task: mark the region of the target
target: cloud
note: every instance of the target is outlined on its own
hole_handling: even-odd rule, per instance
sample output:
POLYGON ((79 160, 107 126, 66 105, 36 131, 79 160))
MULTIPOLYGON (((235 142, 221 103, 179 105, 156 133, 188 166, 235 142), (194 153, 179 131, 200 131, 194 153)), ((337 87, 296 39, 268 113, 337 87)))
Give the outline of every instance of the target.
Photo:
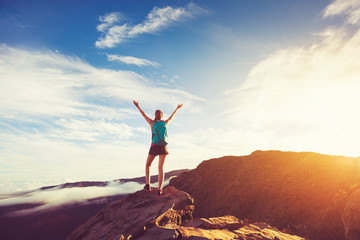
POLYGON ((136 38, 140 35, 145 34, 152 34, 160 31, 177 22, 180 22, 194 17, 200 14, 204 14, 206 11, 192 3, 189 3, 186 7, 180 8, 174 8, 169 6, 162 8, 154 7, 143 22, 133 26, 128 25, 127 23, 120 25, 115 25, 119 20, 118 13, 111 13, 100 17, 99 19, 102 23, 97 26, 97 30, 104 34, 95 42, 95 46, 99 48, 111 48, 124 41, 128 39, 136 38))
MULTIPOLYGON (((130 182, 122 183, 117 181, 113 181, 104 186, 81 187, 65 188, 56 187, 44 190, 37 189, 23 193, 10 194, 6 195, 0 195, 0 206, 3 207, 21 204, 41 204, 38 206, 32 207, 8 213, 8 216, 20 216, 38 213, 39 212, 50 211, 63 206, 76 203, 87 204, 92 199, 123 194, 130 194, 139 191, 143 188, 143 185, 136 182, 130 182)), ((169 184, 170 179, 166 179, 164 182, 164 186, 169 184)), ((152 184, 152 186, 157 186, 157 182, 152 184)))
POLYGON ((127 25, 125 24, 121 26, 115 25, 117 26, 113 26, 106 31, 105 36, 100 37, 95 43, 95 46, 99 48, 111 48, 122 42, 126 39, 128 38, 128 36, 127 32, 129 31, 127 25))
POLYGON ((0 193, 8 193, 27 190, 48 185, 54 185, 66 182, 66 178, 70 178, 76 181, 101 181, 127 177, 129 178, 143 175, 144 164, 149 145, 146 144, 149 137, 149 130, 145 133, 140 132, 137 128, 132 130, 136 137, 129 139, 124 138, 120 140, 118 136, 104 134, 96 138, 90 135, 91 139, 84 139, 87 135, 86 131, 74 132, 70 130, 65 130, 62 132, 56 128, 43 130, 34 129, 32 133, 22 130, 8 132, 2 130, 0 134, 0 173, 1 177, 0 182, 0 193))
POLYGON ((117 71, 96 68, 76 57, 64 55, 49 51, 31 51, 13 48, 5 45, 0 45, 0 75, 1 79, 0 86, 0 117, 10 119, 22 116, 73 117, 100 118, 121 120, 136 114, 136 111, 121 105, 131 103, 133 98, 137 98, 141 101, 148 102, 155 105, 161 103, 174 105, 181 99, 193 101, 200 98, 179 89, 160 87, 137 73, 128 71, 117 71), (152 93, 159 92, 158 98, 154 99, 152 93), (169 103, 168 99, 173 99, 169 103))
POLYGON ((346 23, 354 25, 360 25, 360 2, 357 0, 335 0, 329 5, 327 7, 324 12, 323 16, 326 18, 327 17, 340 15, 345 17, 346 23))
POLYGON ((154 7, 152 11, 148 15, 143 23, 135 25, 134 27, 130 29, 128 33, 131 38, 141 34, 148 33, 153 33, 158 31, 166 27, 170 24, 176 21, 180 21, 183 18, 187 18, 193 15, 184 8, 174 8, 167 6, 169 7, 161 8, 154 7))
POLYGON ((61 130, 54 130, 51 134, 55 137, 67 140, 74 140, 97 141, 124 140, 129 139, 135 135, 134 133, 136 130, 128 125, 123 123, 117 123, 109 121, 103 120, 75 119, 60 119, 55 122, 56 124, 61 130))
POLYGON ((160 65, 156 62, 154 62, 149 60, 138 58, 137 58, 130 56, 122 56, 110 54, 108 54, 107 57, 109 61, 116 61, 121 63, 137 65, 138 66, 150 66, 157 67, 160 65))
POLYGON ((33 207, 9 213, 8 216, 13 216, 26 215, 44 211, 48 211, 66 204, 81 203, 86 203, 88 200, 103 197, 111 196, 121 194, 129 194, 142 189, 142 185, 135 182, 121 183, 111 182, 110 184, 104 187, 63 188, 54 188, 46 190, 38 190, 23 194, 17 194, 0 199, 0 206, 7 206, 21 204, 42 204, 39 206, 33 207))
POLYGON ((99 21, 102 22, 102 23, 97 26, 97 30, 101 32, 102 32, 106 31, 109 27, 118 22, 121 20, 121 13, 113 12, 114 13, 110 13, 103 16, 100 16, 99 21))
POLYGON ((251 132, 259 139, 266 142, 262 147, 269 149, 309 150, 333 154, 354 155, 358 154, 357 139, 360 134, 360 129, 358 123, 360 119, 360 113, 355 110, 360 99, 359 90, 360 92, 360 63, 358 59, 360 52, 360 30, 348 31, 344 28, 329 28, 316 35, 317 39, 307 46, 295 46, 290 48, 282 49, 272 53, 252 68, 246 79, 238 89, 225 92, 230 97, 229 102, 237 102, 236 106, 231 107, 225 114, 231 123, 241 128, 243 132, 251 132))

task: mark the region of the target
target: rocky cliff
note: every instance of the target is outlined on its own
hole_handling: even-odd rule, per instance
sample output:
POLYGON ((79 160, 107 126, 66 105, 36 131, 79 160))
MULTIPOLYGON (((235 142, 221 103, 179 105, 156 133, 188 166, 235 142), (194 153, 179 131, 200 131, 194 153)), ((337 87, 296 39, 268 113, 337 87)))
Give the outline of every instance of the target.
POLYGON ((355 158, 324 155, 306 152, 256 151, 250 155, 237 157, 231 156, 208 160, 203 162, 195 169, 172 180, 169 184, 188 193, 195 197, 195 217, 216 217, 230 214, 240 218, 246 218, 267 223, 280 229, 288 229, 300 236, 315 240, 332 240, 351 239, 360 239, 360 158, 355 158))
POLYGON ((186 193, 178 190, 171 186, 164 189, 164 196, 158 197, 154 191, 150 192, 140 191, 130 195, 122 200, 116 201, 103 208, 101 211, 75 230, 66 240, 78 240, 82 239, 87 240, 109 240, 134 239, 145 240, 154 239, 158 240, 173 239, 236 239, 241 239, 268 240, 272 239, 285 240, 301 240, 301 238, 279 230, 264 223, 251 223, 248 221, 242 221, 232 216, 224 216, 212 218, 203 218, 193 219, 192 213, 194 211, 193 198, 186 193))

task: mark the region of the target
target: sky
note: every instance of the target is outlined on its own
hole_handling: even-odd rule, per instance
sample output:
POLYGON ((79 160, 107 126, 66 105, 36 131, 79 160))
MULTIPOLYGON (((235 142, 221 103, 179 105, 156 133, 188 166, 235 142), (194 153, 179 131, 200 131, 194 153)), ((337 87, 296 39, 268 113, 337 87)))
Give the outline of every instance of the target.
MULTIPOLYGON (((171 115, 178 103, 184 104, 168 127, 170 153, 165 162, 165 171, 194 168, 204 160, 230 155, 246 155, 256 150, 310 151, 333 155, 360 156, 360 115, 358 105, 360 99, 360 0, 228 0, 224 1, 206 0, 183 1, 165 0, 50 1, 0 0, 0 193, 22 191, 59 183, 88 180, 107 180, 143 176, 145 162, 151 140, 150 128, 131 101, 136 99, 144 111, 152 118, 156 109, 162 109, 165 118, 171 115)), ((157 159, 152 165, 152 173, 157 174, 157 159)))

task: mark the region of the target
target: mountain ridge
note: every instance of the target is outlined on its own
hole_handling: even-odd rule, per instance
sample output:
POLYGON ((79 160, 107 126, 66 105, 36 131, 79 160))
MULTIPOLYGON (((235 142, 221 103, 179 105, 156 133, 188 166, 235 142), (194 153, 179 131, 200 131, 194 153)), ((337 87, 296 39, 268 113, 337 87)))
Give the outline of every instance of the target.
MULTIPOLYGON (((110 181, 81 181, 65 183, 56 185, 46 186, 39 188, 41 190, 45 190, 55 188, 63 188, 82 187, 87 187, 98 186, 103 187, 101 186, 106 186, 112 182, 126 183, 129 182, 136 182, 140 184, 145 184, 145 177, 143 176, 141 177, 127 178, 123 178, 117 179, 110 181)), ((179 170, 175 170, 167 172, 164 174, 166 179, 176 176, 185 171, 189 171, 189 169, 181 169, 179 170)), ((152 175, 150 178, 151 182, 156 182, 158 177, 158 175, 152 175)))

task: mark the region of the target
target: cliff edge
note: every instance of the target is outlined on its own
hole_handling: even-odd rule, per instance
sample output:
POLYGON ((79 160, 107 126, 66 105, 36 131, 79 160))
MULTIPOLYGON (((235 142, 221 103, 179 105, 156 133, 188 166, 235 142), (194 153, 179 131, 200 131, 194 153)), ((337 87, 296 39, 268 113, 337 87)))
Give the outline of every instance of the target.
POLYGON ((246 220, 240 220, 233 216, 224 216, 212 218, 201 218, 193 219, 194 203, 193 199, 190 195, 171 186, 164 188, 164 196, 158 197, 154 191, 150 192, 140 191, 130 195, 123 199, 114 202, 108 205, 82 225, 77 228, 72 234, 68 236, 67 240, 114 240, 137 239, 141 240, 150 239, 164 240, 169 239, 196 239, 200 240, 213 239, 243 239, 268 240, 272 239, 287 240, 299 240, 304 239, 279 230, 264 223, 251 223, 246 220))

